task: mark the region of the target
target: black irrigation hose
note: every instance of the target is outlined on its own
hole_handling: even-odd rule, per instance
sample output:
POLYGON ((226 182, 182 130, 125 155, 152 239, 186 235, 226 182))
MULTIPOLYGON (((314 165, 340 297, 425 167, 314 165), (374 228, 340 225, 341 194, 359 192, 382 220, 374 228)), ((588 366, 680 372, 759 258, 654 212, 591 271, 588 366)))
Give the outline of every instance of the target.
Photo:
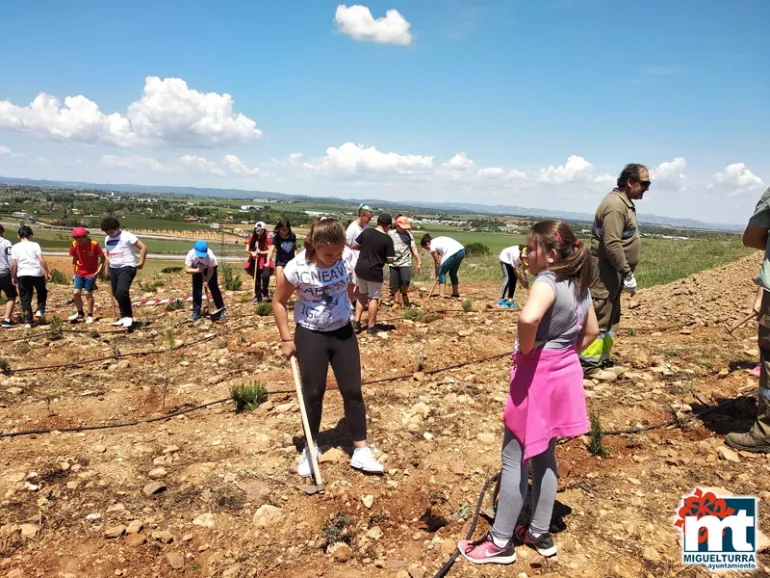
MULTIPOLYGON (((483 502, 487 491, 492 483, 497 482, 501 474, 497 473, 486 480, 478 497, 471 525, 466 535, 465 539, 470 541, 475 531, 483 502)), ((434 575, 434 578, 443 578, 450 570, 460 554, 459 550, 456 549, 444 566, 434 575)))
MULTIPOLYGON (((421 372, 425 375, 431 375, 445 371, 447 371, 473 364, 483 363, 494 360, 499 359, 512 354, 512 352, 506 352, 483 358, 472 360, 441 368, 421 372)), ((406 374, 373 380, 361 383, 363 385, 368 385, 395 381, 412 377, 415 374, 411 373, 410 374, 406 374)))

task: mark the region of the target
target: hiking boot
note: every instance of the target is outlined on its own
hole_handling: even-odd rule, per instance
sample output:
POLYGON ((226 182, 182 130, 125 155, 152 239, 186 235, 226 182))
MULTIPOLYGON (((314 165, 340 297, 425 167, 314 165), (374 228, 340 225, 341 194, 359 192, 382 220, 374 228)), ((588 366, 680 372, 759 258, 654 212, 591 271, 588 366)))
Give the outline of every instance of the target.
POLYGON ((470 562, 476 564, 513 564, 516 560, 516 553, 512 541, 502 548, 495 545, 490 532, 482 538, 476 541, 464 540, 459 541, 457 548, 462 556, 470 562))
POLYGON ((627 368, 620 366, 609 366, 601 369, 603 369, 603 371, 609 372, 615 374, 617 378, 618 377, 622 376, 627 370, 627 368))
POLYGON ((537 538, 533 537, 529 530, 523 525, 519 525, 514 529, 514 534, 521 543, 532 547, 541 555, 545 557, 550 557, 556 555, 557 549, 553 541, 552 535, 549 533, 540 534, 537 538))
POLYGON ((95 321, 94 317, 92 316, 87 316, 85 322, 85 324, 93 324, 95 321))
POLYGON ((82 312, 77 312, 69 316, 67 320, 70 322, 74 322, 84 317, 84 313, 82 312))
POLYGON ((770 453, 770 440, 768 440, 756 437, 750 432, 743 433, 733 432, 726 435, 724 440, 725 444, 735 449, 756 453, 770 453))
POLYGON ((189 318, 188 319, 189 322, 194 322, 200 319, 201 319, 201 314, 198 312, 193 312, 189 318))
MULTIPOLYGON (((298 465, 298 474, 302 477, 311 477, 312 473, 312 466, 310 458, 309 450, 306 445, 303 449, 302 455, 298 465)), ((316 455, 316 459, 320 459, 321 453, 320 449, 316 443, 315 447, 316 455)))
POLYGON ((355 448, 353 454, 351 461, 351 467, 361 470, 367 473, 380 474, 384 473, 384 467, 374 456, 370 447, 368 446, 362 446, 364 447, 355 448))
POLYGON ((586 374, 586 379, 595 379, 599 381, 605 382, 609 382, 617 380, 617 375, 611 371, 599 368, 592 370, 586 374))
POLYGON ((5 319, 2 323, 2 328, 14 328, 18 326, 18 324, 12 320, 10 319, 5 319))

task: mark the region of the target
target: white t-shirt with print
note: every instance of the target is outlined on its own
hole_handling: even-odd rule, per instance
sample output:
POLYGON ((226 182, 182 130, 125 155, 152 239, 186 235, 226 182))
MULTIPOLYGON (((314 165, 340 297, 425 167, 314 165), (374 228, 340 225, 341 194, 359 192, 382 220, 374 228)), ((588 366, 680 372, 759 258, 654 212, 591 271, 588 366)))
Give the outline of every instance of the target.
POLYGON ((321 268, 305 260, 306 252, 304 249, 284 267, 284 275, 287 281, 297 289, 298 302, 295 308, 294 317, 297 324, 309 330, 327 332, 339 329, 350 323, 350 309, 347 295, 348 271, 346 263, 341 259, 329 268, 321 268))
POLYGON ((114 238, 106 236, 105 240, 105 252, 109 260, 109 265, 111 269, 127 267, 136 267, 137 263, 134 246, 138 241, 138 238, 132 233, 126 231, 122 231, 114 238))
POLYGON ((211 249, 208 249, 207 257, 201 258, 196 255, 195 249, 191 249, 188 253, 185 260, 185 267, 197 267, 201 265, 205 268, 217 267, 217 261, 215 256, 211 249))
POLYGON ((442 264, 449 258, 460 251, 464 249, 464 246, 455 240, 449 237, 442 236, 432 239, 429 250, 432 252, 436 251, 441 257, 440 264, 442 264))
POLYGON ((42 268, 40 264, 40 257, 42 254, 41 248, 38 243, 30 241, 22 241, 13 246, 11 250, 11 258, 16 261, 16 273, 17 277, 25 276, 40 277, 44 276, 42 268))
POLYGON ((514 245, 506 248, 501 251, 499 258, 501 262, 511 265, 515 268, 521 266, 521 251, 518 245, 514 245))
POLYGON ((346 267, 352 276, 357 261, 356 256, 354 250, 347 246, 343 249, 342 259, 346 267))

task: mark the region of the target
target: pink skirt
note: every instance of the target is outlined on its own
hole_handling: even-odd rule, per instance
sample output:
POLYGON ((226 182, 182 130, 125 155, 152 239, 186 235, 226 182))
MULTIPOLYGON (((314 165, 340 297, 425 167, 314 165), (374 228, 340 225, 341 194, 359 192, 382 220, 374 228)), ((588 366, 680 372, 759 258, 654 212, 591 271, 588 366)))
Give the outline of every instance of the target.
POLYGON ((545 451, 553 437, 572 437, 584 434, 590 429, 583 387, 583 371, 575 348, 557 350, 538 350, 528 357, 518 353, 514 356, 514 368, 511 372, 510 390, 503 416, 504 425, 512 432, 523 448, 523 462, 545 451))

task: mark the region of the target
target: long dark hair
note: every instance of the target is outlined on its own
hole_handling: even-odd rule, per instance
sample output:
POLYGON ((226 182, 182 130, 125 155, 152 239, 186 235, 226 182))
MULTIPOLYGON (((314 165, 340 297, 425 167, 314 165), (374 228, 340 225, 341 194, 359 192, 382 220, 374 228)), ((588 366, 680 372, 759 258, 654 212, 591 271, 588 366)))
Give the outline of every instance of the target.
POLYGON ((280 229, 286 229, 290 236, 292 233, 290 222, 288 219, 279 219, 276 224, 274 230, 275 234, 280 234, 280 229))
POLYGON ((249 240, 249 250, 254 251, 258 241, 259 243, 259 249, 264 251, 267 245, 267 233, 266 229, 262 228, 255 228, 249 240))
POLYGON ((329 218, 313 221, 304 243, 306 254, 305 260, 312 262, 315 257, 316 249, 321 246, 328 245, 344 245, 346 241, 345 231, 340 223, 337 219, 329 218))
POLYGON ((528 246, 538 246, 541 251, 545 253, 555 250, 561 259, 546 269, 556 274, 557 280, 573 280, 579 296, 583 296, 588 289, 591 281, 591 261, 589 248, 584 242, 580 241, 570 227, 565 222, 558 220, 545 220, 537 223, 530 228, 527 236, 528 246))

